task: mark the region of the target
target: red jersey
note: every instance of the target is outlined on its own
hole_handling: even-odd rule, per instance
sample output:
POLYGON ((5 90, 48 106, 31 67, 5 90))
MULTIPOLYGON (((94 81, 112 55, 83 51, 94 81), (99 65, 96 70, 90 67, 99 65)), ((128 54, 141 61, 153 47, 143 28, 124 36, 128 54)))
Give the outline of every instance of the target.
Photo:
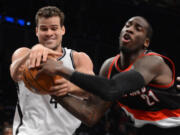
MULTIPOLYGON (((172 78, 173 78, 171 83, 167 85, 159 85, 150 83, 146 86, 142 88, 131 93, 126 94, 120 98, 119 97, 118 102, 119 106, 123 108, 127 114, 131 117, 134 122, 134 126, 140 128, 138 127, 142 127, 147 124, 154 125, 155 125, 162 128, 168 128, 180 126, 180 93, 176 90, 174 82, 175 80, 175 68, 174 64, 171 59, 162 55, 152 52, 146 52, 139 57, 139 59, 145 56, 150 55, 156 55, 161 57, 169 64, 173 74, 172 78)), ((128 71, 132 69, 133 63, 127 68, 125 70, 121 70, 117 64, 120 57, 120 55, 117 55, 110 66, 108 74, 108 78, 110 78, 114 75, 120 72, 124 72, 128 71)))

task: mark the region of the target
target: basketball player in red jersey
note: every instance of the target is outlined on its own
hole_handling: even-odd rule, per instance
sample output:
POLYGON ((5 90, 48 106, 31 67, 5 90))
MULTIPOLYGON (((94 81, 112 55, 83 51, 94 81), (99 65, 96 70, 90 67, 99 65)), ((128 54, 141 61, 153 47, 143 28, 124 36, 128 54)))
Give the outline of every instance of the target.
MULTIPOLYGON (((96 121, 102 113, 101 109, 108 108, 113 101, 118 101, 119 106, 129 115, 134 123, 134 126, 137 130, 137 135, 157 135, 162 134, 167 135, 180 134, 180 98, 179 93, 175 85, 175 67, 173 62, 168 58, 157 53, 151 51, 147 49, 149 47, 152 30, 151 26, 145 18, 138 16, 136 16, 131 18, 127 21, 120 34, 120 52, 117 56, 107 59, 102 66, 100 73, 101 77, 84 74, 77 72, 73 71, 65 66, 64 66, 62 62, 57 62, 49 60, 45 63, 41 64, 41 72, 47 72, 53 75, 57 74, 63 76, 75 84, 84 89, 100 97, 105 100, 99 100, 98 104, 93 100, 87 105, 96 106, 91 110, 95 109, 94 115, 89 117, 92 123, 96 121), (99 105, 103 105, 104 103, 104 108, 99 105)), ((70 108, 68 105, 68 110, 74 114, 78 113, 81 114, 80 119, 85 116, 86 116, 81 109, 80 108, 78 112, 74 113, 76 110, 71 106, 70 108)), ((60 104, 63 104, 62 99, 58 98, 60 104)), ((67 106, 65 103, 64 106, 67 106)))

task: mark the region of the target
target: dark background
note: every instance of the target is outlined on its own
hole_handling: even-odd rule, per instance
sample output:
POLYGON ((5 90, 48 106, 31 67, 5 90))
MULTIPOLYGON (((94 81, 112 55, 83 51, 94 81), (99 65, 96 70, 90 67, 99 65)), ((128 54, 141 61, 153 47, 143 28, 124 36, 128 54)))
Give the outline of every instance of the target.
MULTIPOLYGON (((180 64, 178 64, 179 56, 180 24, 180 2, 177 0, 0 0, 0 15, 5 16, 10 16, 16 18, 21 18, 32 22, 32 26, 26 26, 22 27, 17 24, 3 21, 3 17, 0 21, 0 105, 6 112, 6 119, 12 121, 15 105, 17 100, 16 89, 14 84, 9 75, 9 67, 11 60, 11 56, 15 49, 24 46, 31 47, 38 42, 35 36, 34 16, 36 12, 40 7, 48 5, 53 5, 57 6, 63 10, 66 16, 65 24, 66 30, 66 34, 63 41, 63 46, 87 53, 91 58, 94 64, 94 69, 95 73, 98 73, 100 67, 105 59, 118 53, 118 39, 119 33, 123 25, 130 17, 138 15, 143 16, 151 23, 154 33, 150 47, 153 50, 169 57, 175 62, 177 76, 180 68, 180 64)), ((3 119, 2 115, 0 115, 0 119, 3 119)))

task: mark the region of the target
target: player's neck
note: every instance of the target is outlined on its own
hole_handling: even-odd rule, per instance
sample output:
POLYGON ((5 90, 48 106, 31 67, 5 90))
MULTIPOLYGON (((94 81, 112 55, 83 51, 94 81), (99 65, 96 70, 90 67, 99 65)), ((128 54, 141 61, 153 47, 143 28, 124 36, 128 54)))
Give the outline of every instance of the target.
POLYGON ((142 55, 143 52, 144 54, 144 50, 141 50, 135 53, 126 53, 120 52, 120 56, 119 65, 122 69, 124 69, 128 67, 130 65, 141 55, 142 55))

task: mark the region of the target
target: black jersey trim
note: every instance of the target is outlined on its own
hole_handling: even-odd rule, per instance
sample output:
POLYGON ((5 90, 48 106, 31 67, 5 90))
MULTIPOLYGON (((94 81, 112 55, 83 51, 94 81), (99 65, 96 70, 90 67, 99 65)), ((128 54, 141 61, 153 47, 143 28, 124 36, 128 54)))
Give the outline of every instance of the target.
MULTIPOLYGON (((19 102, 19 100, 18 98, 17 104, 17 108, 20 119, 20 122, 16 130, 15 135, 18 135, 19 131, 19 128, 23 125, 23 121, 21 120, 23 120, 23 116, 19 102)), ((19 93, 19 86, 17 89, 19 93)))
MULTIPOLYGON (((170 62, 172 70, 173 76, 172 75, 173 79, 172 82, 168 83, 170 84, 164 85, 153 84, 151 83, 147 85, 152 87, 159 88, 169 88, 173 86, 175 81, 175 66, 173 61, 169 58, 160 54, 156 53, 151 51, 145 50, 143 54, 142 52, 142 55, 139 56, 138 59, 143 57, 144 56, 154 55, 159 56, 165 59, 169 62, 170 62)), ((112 63, 112 67, 109 68, 108 77, 109 79, 112 71, 113 64, 115 68, 115 69, 120 72, 129 71, 133 65, 134 62, 127 68, 123 70, 119 68, 118 63, 117 65, 118 61, 118 60, 120 57, 119 53, 115 58, 112 63)))
POLYGON ((75 51, 71 50, 70 54, 71 62, 72 60, 72 65, 75 70, 76 67, 74 61, 73 52, 75 51))
POLYGON ((63 55, 56 60, 60 61, 66 54, 66 52, 65 48, 62 48, 62 51, 63 55))
POLYGON ((109 68, 107 78, 110 79, 112 71, 112 70, 114 66, 115 61, 119 58, 119 55, 115 56, 115 57, 112 62, 109 68))
POLYGON ((151 83, 147 85, 149 86, 159 88, 169 88, 173 86, 175 81, 175 66, 173 61, 169 58, 160 54, 152 52, 149 53, 148 53, 144 56, 154 55, 159 56, 165 59, 169 62, 170 62, 170 63, 172 67, 170 68, 172 68, 172 72, 173 76, 172 75, 173 78, 171 82, 170 83, 166 85, 160 85, 151 83))
POLYGON ((145 55, 147 51, 148 50, 144 50, 141 55, 136 58, 126 69, 121 69, 118 65, 118 60, 120 59, 120 55, 118 55, 118 57, 116 61, 115 62, 115 66, 116 70, 119 70, 117 71, 122 72, 129 71, 132 67, 136 60, 144 56, 145 56, 145 55))

